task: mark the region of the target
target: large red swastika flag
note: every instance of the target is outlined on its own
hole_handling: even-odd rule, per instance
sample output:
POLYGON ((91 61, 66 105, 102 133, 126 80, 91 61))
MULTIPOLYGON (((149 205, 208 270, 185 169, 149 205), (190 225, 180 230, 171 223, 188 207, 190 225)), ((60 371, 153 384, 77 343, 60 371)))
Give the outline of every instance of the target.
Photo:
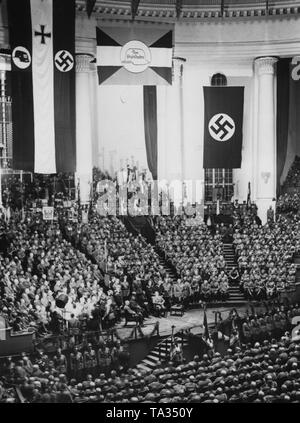
POLYGON ((47 174, 62 172, 74 172, 76 165, 75 116, 75 0, 10 0, 7 4, 8 8, 9 32, 12 55, 12 111, 14 140, 13 149, 13 168, 47 174))

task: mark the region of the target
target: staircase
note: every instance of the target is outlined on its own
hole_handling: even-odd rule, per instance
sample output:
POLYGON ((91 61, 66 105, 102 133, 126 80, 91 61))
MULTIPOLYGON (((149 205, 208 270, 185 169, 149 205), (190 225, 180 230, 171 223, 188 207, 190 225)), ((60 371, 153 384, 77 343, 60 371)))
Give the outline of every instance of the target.
MULTIPOLYGON (((136 370, 153 370, 158 367, 158 363, 162 362, 169 361, 169 355, 171 348, 172 342, 172 338, 173 337, 169 336, 159 343, 156 346, 148 355, 145 359, 144 359, 136 366, 136 370)), ((174 340, 180 344, 183 348, 188 346, 188 342, 185 338, 181 337, 175 336, 174 340)))
POLYGON ((295 260, 293 260, 297 267, 296 280, 296 284, 300 284, 300 255, 298 252, 296 255, 295 253, 294 259, 295 260))
POLYGON ((223 243, 223 253, 226 263, 226 273, 229 273, 233 268, 237 266, 237 262, 236 264, 234 249, 232 243, 223 243))
POLYGON ((179 277, 177 274, 175 269, 167 263, 164 257, 164 253, 156 246, 154 249, 158 256, 160 264, 165 271, 170 280, 172 284, 176 282, 176 281, 179 277))
MULTIPOLYGON (((233 245, 230 243, 223 243, 223 253, 226 263, 226 273, 229 274, 229 273, 233 268, 237 267, 237 263, 236 263, 233 245)), ((226 302, 226 304, 235 305, 243 304, 247 302, 244 296, 240 290, 238 286, 231 285, 229 288, 229 298, 226 302)))

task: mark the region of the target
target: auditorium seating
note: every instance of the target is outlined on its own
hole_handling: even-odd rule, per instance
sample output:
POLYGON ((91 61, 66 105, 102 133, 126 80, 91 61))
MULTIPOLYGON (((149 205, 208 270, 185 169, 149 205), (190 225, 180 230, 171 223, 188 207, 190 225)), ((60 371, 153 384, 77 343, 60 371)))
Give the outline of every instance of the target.
POLYGON ((299 337, 292 340, 289 333, 276 339, 271 339, 230 348, 224 356, 217 353, 204 354, 202 358, 195 356, 191 362, 184 362, 179 365, 170 362, 163 366, 158 363, 154 370, 129 370, 126 374, 113 371, 107 376, 103 373, 85 376, 81 379, 70 379, 56 370, 44 361, 33 361, 32 372, 28 378, 23 362, 7 363, 4 373, 5 377, 1 394, 0 402, 18 402, 17 394, 8 388, 11 383, 15 383, 26 402, 98 402, 141 403, 145 402, 162 403, 255 403, 300 402, 300 386, 299 382, 300 370, 300 352, 299 337))

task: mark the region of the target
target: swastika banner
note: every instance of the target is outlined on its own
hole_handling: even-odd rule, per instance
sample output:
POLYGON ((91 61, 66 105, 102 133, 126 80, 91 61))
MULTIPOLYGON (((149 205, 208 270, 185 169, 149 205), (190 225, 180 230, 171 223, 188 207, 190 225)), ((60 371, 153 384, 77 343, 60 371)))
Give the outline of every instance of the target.
POLYGON ((75 108, 75 0, 11 0, 7 2, 9 27, 9 35, 12 54, 12 114, 14 138, 13 155, 13 165, 14 169, 46 174, 61 172, 76 172, 75 108))
POLYGON ((204 159, 203 168, 240 168, 242 156, 243 124, 244 87, 204 87, 204 99, 205 103, 204 124, 204 159))

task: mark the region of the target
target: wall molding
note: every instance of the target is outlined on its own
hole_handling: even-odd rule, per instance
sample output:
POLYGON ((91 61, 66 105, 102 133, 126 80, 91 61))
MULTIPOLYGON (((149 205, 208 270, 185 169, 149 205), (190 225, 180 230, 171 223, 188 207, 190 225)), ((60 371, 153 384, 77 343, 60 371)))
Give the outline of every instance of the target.
MULTIPOLYGON (((240 4, 236 5, 232 4, 229 5, 225 3, 224 12, 221 16, 220 5, 212 1, 205 1, 206 5, 192 4, 193 2, 186 0, 187 4, 183 4, 182 10, 180 16, 180 20, 189 21, 213 19, 257 18, 266 17, 271 18, 276 16, 285 15, 295 15, 300 14, 300 1, 293 1, 281 0, 269 2, 269 9, 267 12, 265 1, 244 1, 240 4)), ((159 20, 176 21, 176 10, 174 0, 154 0, 150 3, 144 2, 140 4, 135 20, 159 20)), ((97 0, 94 7, 94 13, 99 17, 106 19, 110 17, 121 20, 131 20, 131 10, 130 1, 117 1, 109 0, 103 1, 97 0)), ((85 0, 76 0, 76 7, 78 13, 86 13, 86 7, 85 0)))

